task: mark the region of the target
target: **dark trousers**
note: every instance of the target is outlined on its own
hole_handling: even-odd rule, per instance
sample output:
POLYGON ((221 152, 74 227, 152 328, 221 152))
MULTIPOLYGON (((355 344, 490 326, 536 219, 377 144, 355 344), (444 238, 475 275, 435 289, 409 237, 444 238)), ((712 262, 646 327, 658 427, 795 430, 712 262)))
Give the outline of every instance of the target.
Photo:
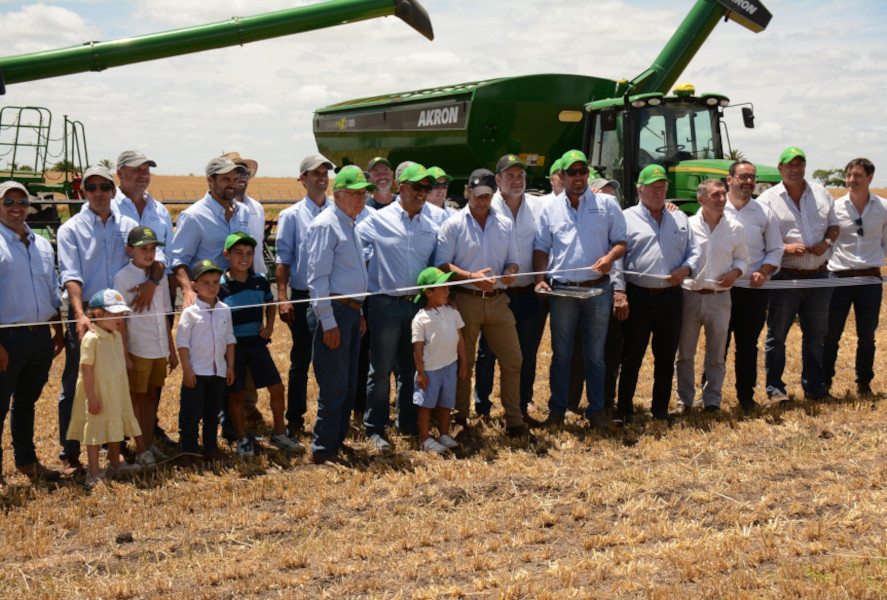
MULTIPOLYGON (((37 462, 33 439, 35 406, 47 381, 53 358, 53 346, 50 326, 41 326, 34 330, 24 327, 16 327, 0 329, 0 342, 7 352, 9 360, 6 370, 0 374, 0 438, 7 413, 10 412, 10 425, 16 466, 24 466, 37 462)), ((2 463, 2 448, 0 448, 0 463, 2 463)))
POLYGON ((628 283, 626 291, 629 307, 629 316, 623 323, 624 344, 618 393, 618 413, 624 418, 634 413, 633 399, 635 394, 639 372, 651 336, 654 361, 654 376, 651 411, 656 418, 667 417, 673 382, 675 357, 682 323, 683 297, 680 287, 650 290, 628 283))
POLYGON ((882 284, 836 287, 832 291, 828 321, 828 329, 823 342, 823 370, 829 387, 835 374, 835 364, 838 352, 839 342, 845 326, 847 317, 852 306, 854 310, 856 328, 857 344, 855 360, 855 382, 860 383, 870 383, 874 376, 873 367, 875 355, 875 334, 878 324, 883 291, 882 284))
POLYGON ((732 305, 727 344, 728 348, 731 334, 735 342, 735 387, 738 401, 742 406, 750 405, 754 400, 754 390, 756 386, 758 341, 766 320, 769 297, 769 290, 748 288, 732 287, 731 292, 732 305))
POLYGON ((58 457, 63 460, 69 458, 73 459, 79 457, 80 451, 80 442, 76 440, 67 440, 66 435, 70 422, 79 370, 80 344, 77 333, 73 309, 69 308, 68 315, 68 321, 65 325, 65 362, 61 382, 61 388, 58 400, 59 437, 62 450, 58 457))
POLYGON ((195 388, 181 387, 179 422, 181 452, 199 453, 198 434, 201 418, 203 422, 203 449, 205 453, 217 449, 218 422, 219 413, 223 404, 227 399, 227 389, 225 377, 216 376, 197 376, 195 388))
MULTIPOLYGON (((292 341, 290 353, 290 365, 288 378, 286 421, 296 430, 301 430, 304 426, 304 420, 307 409, 307 393, 308 373, 311 362, 312 350, 312 334, 308 324, 306 316, 309 302, 298 302, 293 304, 293 316, 292 321, 289 325, 292 341)), ((290 300, 308 300, 309 292, 305 290, 297 290, 290 288, 290 300)))
MULTIPOLYGON (((509 297, 509 308, 514 315, 522 359, 520 378, 520 410, 525 413, 533 399, 533 390, 535 379, 540 313, 539 300, 535 293, 530 292, 509 297)), ((496 356, 489 347, 485 337, 481 333, 475 367, 476 374, 475 393, 475 412, 480 415, 488 415, 492 407, 492 403, 489 398, 493 390, 496 356)))

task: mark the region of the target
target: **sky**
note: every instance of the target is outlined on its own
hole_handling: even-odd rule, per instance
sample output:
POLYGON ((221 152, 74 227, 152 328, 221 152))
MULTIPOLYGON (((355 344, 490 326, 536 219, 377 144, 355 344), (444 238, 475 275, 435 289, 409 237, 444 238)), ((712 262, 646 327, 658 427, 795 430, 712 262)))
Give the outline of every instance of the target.
MULTIPOLYGON (((259 161, 259 176, 296 176, 301 158, 317 151, 311 130, 313 110, 343 100, 492 78, 537 73, 573 73, 617 79, 633 77, 648 67, 692 6, 692 0, 477 0, 421 0, 432 20, 436 40, 430 42, 395 17, 386 17, 235 47, 8 86, 1 105, 44 106, 52 110, 58 138, 63 113, 84 123, 90 162, 115 158, 124 149, 139 149, 157 162, 156 173, 174 175, 201 174, 211 156, 234 151, 259 161)), ((762 0, 774 16, 765 32, 755 34, 733 22, 720 22, 678 81, 693 83, 698 92, 720 92, 736 103, 752 102, 756 116, 756 128, 743 129, 739 108, 728 109, 726 118, 732 146, 754 162, 775 165, 781 150, 792 144, 806 150, 809 170, 842 167, 851 159, 863 155, 876 163, 875 187, 887 187, 887 40, 887 3, 858 0, 762 0)), ((60 0, 35 3, 0 1, 0 30, 4 31, 3 54, 11 55, 167 30, 315 3, 303 0, 60 0)), ((7 161, 0 147, 0 167, 7 161)))

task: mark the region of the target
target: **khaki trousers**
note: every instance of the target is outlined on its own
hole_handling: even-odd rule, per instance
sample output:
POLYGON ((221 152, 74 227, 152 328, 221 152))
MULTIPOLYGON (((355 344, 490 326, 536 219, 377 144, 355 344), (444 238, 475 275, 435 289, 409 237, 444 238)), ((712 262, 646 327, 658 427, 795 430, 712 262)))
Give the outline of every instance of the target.
POLYGON ((506 427, 521 426, 523 422, 519 401, 520 374, 522 359, 513 313, 508 308, 509 298, 504 292, 494 297, 484 298, 460 291, 458 287, 454 287, 453 298, 465 324, 462 331, 466 352, 468 375, 464 380, 460 380, 457 386, 455 419, 462 421, 467 418, 470 411, 471 385, 479 335, 482 330, 491 350, 498 357, 501 377, 500 386, 501 400, 506 416, 506 427))

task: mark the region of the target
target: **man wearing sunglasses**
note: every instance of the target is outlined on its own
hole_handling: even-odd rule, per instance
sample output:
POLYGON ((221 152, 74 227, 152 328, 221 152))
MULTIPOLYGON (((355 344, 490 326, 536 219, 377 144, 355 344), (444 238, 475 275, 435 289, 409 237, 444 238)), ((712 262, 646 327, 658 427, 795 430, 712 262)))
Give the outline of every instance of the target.
POLYGON ((534 271, 550 271, 551 285, 545 281, 545 275, 536 275, 536 290, 542 292, 560 289, 578 292, 576 296, 552 295, 549 300, 553 360, 550 369, 551 397, 546 425, 562 425, 567 408, 570 366, 577 327, 582 329, 585 380, 588 405, 585 415, 594 429, 605 429, 608 424, 604 411, 605 342, 613 303, 613 294, 610 273, 616 261, 624 255, 627 241, 625 219, 614 196, 594 193, 588 186, 590 169, 585 154, 578 150, 570 150, 560 159, 565 191, 546 204, 540 214, 535 242, 534 271))
MULTIPOLYGON (((248 195, 247 191, 250 181, 256 177, 258 166, 257 160, 242 158, 236 151, 223 155, 245 169, 238 181, 235 191, 235 200, 249 212, 249 235, 258 242, 254 256, 253 269, 255 273, 266 274, 268 270, 265 261, 264 251, 265 229, 265 210, 261 203, 248 195)), ((249 406, 250 396, 248 392, 245 406, 249 406)))
POLYGON ((748 287, 735 286, 731 288, 731 313, 728 336, 733 335, 735 342, 735 390, 740 407, 746 411, 753 411, 758 405, 754 399, 757 375, 758 340, 766 320, 770 290, 761 288, 767 279, 779 269, 784 250, 781 233, 772 212, 752 196, 756 186, 756 167, 750 162, 742 160, 734 163, 729 167, 727 201, 723 212, 743 225, 749 262, 747 272, 740 280, 748 281, 748 287))
MULTIPOLYGON (((138 225, 137 221, 118 212, 113 206, 116 187, 112 173, 105 166, 95 165, 84 172, 82 187, 87 203, 59 228, 57 238, 60 281, 69 304, 68 320, 65 336, 65 362, 58 404, 61 450, 60 456, 64 472, 71 475, 84 469, 79 461, 80 447, 79 441, 66 439, 73 403, 80 358, 80 342, 87 331, 93 330, 93 326, 85 313, 85 300, 104 288, 112 288, 115 274, 130 261, 126 249, 129 231, 138 225)), ((142 285, 157 286, 152 281, 142 285)))
POLYGON ((357 225, 356 230, 363 244, 373 249, 368 268, 369 292, 376 292, 368 298, 367 329, 373 333, 369 351, 369 364, 364 426, 372 448, 383 453, 391 450, 385 431, 389 421, 389 394, 391 373, 396 369, 397 377, 397 429, 404 435, 417 435, 417 408, 413 401, 415 366, 411 336, 412 319, 420 309, 414 301, 415 291, 403 290, 415 286, 419 273, 432 264, 439 230, 439 218, 433 215, 442 211, 426 202, 433 179, 422 165, 412 164, 404 170, 398 182, 400 193, 398 199, 372 214, 357 225))
MULTIPOLYGON (((880 277, 887 252, 887 200, 871 193, 870 188, 875 169, 873 163, 864 157, 849 161, 845 169, 845 174, 848 193, 834 201, 835 213, 839 222, 840 232, 835 242, 832 255, 827 264, 830 276, 838 278, 857 277, 880 277)), ((878 326, 883 284, 878 282, 869 284, 834 288, 830 304, 828 327, 823 344, 823 370, 829 387, 835 372, 835 364, 840 340, 851 306, 854 310, 857 339, 855 366, 857 396, 872 396, 871 382, 874 376, 873 369, 875 353, 875 332, 878 326)))
MULTIPOLYGON (((773 280, 815 280, 827 278, 826 264, 833 244, 839 233, 839 223, 836 216, 832 196, 822 185, 805 180, 806 156, 800 148, 793 146, 783 150, 777 165, 783 182, 765 191, 758 200, 774 214, 785 246, 780 271, 773 276, 773 280)), ((822 345, 827 329, 832 287, 799 287, 771 290, 767 321, 767 335, 765 343, 765 362, 768 396, 775 401, 785 401, 789 399, 782 376, 785 368, 785 342, 794 320, 798 317, 802 333, 802 386, 806 400, 820 400, 829 398, 828 382, 822 364, 822 345)))
MULTIPOLYGON (((61 473, 45 467, 38 461, 33 441, 35 405, 41 394, 54 358, 65 347, 59 313, 60 301, 52 245, 44 238, 36 234, 25 224, 31 202, 29 193, 23 184, 11 180, 0 184, 0 274, 8 290, 0 296, 0 364, 0 433, 13 400, 10 420, 16 469, 34 479, 57 479, 61 473), (49 335, 51 323, 55 335, 49 335)), ((0 490, 6 485, 0 472, 0 490)))

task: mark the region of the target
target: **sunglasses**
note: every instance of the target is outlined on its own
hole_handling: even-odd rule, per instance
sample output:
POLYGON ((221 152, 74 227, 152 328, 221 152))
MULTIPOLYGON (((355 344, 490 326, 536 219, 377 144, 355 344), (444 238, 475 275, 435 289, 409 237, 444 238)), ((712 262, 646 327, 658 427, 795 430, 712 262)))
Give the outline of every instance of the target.
POLYGON ((448 187, 448 183, 436 183, 431 186, 432 189, 439 189, 444 188, 444 189, 448 187))
POLYGON ((416 183, 410 183, 410 186, 417 192, 430 192, 435 186, 416 183))
POLYGON ((17 204, 23 207, 29 207, 31 203, 29 198, 13 198, 7 197, 3 199, 3 207, 10 207, 17 204))
POLYGON ((861 217, 857 219, 853 222, 858 226, 856 233, 859 236, 863 236, 864 234, 862 218, 861 217))
POLYGON ((112 183, 104 183, 98 184, 90 183, 83 186, 84 190, 88 192, 94 192, 98 189, 105 192, 111 191, 115 189, 115 185, 112 183))
POLYGON ((579 175, 585 175, 589 174, 589 169, 586 167, 579 167, 581 168, 569 169, 565 170, 564 172, 567 176, 572 177, 579 175))

